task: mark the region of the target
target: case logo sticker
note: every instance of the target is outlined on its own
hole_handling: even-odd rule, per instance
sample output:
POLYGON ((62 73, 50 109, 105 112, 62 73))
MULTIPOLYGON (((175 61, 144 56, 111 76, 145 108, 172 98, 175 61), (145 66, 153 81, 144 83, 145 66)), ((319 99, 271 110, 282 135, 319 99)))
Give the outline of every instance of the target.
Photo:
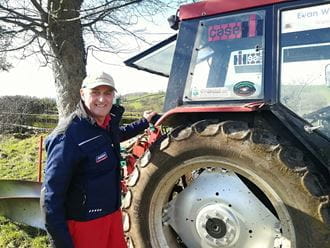
POLYGON ((259 18, 256 14, 248 15, 248 20, 240 22, 221 23, 208 26, 207 34, 208 36, 208 41, 211 42, 222 40, 226 40, 246 38, 252 38, 258 36, 263 36, 263 20, 259 18))

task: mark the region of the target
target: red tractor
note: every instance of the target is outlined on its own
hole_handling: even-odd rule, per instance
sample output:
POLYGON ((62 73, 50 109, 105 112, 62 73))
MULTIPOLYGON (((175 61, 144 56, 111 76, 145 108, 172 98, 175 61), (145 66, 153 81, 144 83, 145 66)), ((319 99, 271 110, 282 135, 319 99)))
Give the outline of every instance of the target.
POLYGON ((177 35, 126 61, 127 65, 169 77, 164 109, 165 113, 155 125, 164 127, 167 131, 160 136, 139 159, 127 181, 127 191, 123 200, 124 224, 130 247, 141 248, 185 247, 192 248, 234 247, 241 248, 321 248, 330 247, 330 27, 330 0, 209 0, 181 6, 177 15, 170 19, 172 26, 179 29, 177 35))
MULTIPOLYGON (((127 160, 123 184, 123 201, 124 225, 130 248, 163 248, 167 247, 210 248, 218 247, 237 248, 330 248, 330 0, 209 0, 181 6, 177 15, 170 19, 172 27, 180 29, 177 34, 142 53, 126 61, 126 64, 150 72, 169 77, 164 109, 165 113, 149 131, 148 136, 141 136, 126 156, 127 160)), ((40 183, 0 180, 0 214, 43 229, 39 208, 40 183)))

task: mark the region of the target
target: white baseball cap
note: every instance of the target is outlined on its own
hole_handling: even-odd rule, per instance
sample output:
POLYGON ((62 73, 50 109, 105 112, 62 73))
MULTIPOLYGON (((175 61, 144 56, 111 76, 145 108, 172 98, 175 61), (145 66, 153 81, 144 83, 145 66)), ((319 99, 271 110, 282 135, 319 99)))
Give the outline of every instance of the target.
POLYGON ((91 89, 102 85, 106 85, 111 87, 116 91, 114 80, 110 75, 104 72, 96 72, 98 73, 91 74, 86 77, 83 81, 82 84, 82 88, 84 88, 91 89))

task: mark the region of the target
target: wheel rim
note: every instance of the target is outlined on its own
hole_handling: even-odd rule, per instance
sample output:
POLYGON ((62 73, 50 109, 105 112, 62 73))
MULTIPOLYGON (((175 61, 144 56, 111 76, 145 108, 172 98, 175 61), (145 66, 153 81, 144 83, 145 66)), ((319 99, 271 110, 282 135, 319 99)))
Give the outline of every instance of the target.
POLYGON ((191 248, 198 247, 208 248, 217 247, 247 247, 278 248, 295 247, 295 238, 293 225, 286 207, 274 190, 261 178, 247 168, 240 167, 227 161, 220 161, 218 157, 208 157, 194 158, 177 166, 163 177, 158 184, 152 197, 149 215, 151 241, 154 247, 187 247, 191 248), (242 177, 249 179, 261 190, 272 204, 273 211, 269 210, 246 185, 240 178, 242 177), (190 182, 187 186, 183 187, 181 192, 172 189, 182 184, 182 178, 186 175, 191 175, 190 182))

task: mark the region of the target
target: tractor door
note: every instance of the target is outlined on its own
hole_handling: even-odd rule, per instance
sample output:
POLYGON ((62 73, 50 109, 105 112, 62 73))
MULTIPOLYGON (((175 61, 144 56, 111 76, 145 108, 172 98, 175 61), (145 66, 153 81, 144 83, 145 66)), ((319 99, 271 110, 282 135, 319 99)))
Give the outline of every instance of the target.
POLYGON ((323 134, 330 138, 330 34, 329 30, 330 22, 330 4, 323 4, 314 6, 283 10, 281 13, 280 54, 280 102, 306 121, 311 124, 311 127, 306 127, 308 131, 318 130, 323 134))

